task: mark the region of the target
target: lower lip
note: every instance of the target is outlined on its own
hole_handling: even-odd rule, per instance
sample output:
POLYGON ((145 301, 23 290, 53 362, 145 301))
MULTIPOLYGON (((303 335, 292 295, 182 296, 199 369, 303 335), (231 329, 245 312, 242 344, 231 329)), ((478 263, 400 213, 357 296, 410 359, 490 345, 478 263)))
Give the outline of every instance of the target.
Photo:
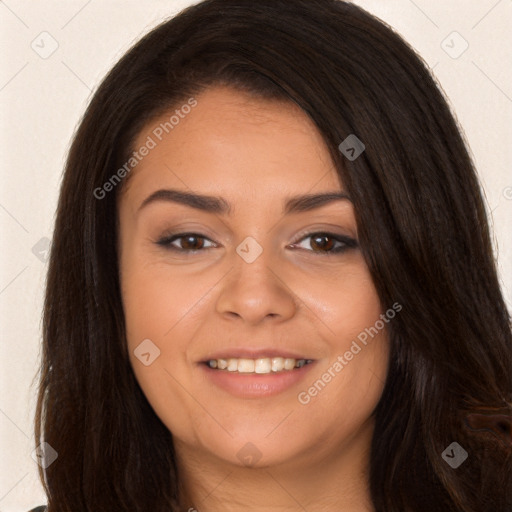
POLYGON ((315 365, 315 360, 313 362, 298 368, 265 374, 248 373, 230 372, 226 370, 219 370, 210 368, 207 364, 199 364, 207 377, 213 384, 235 396, 242 398, 258 398, 276 395, 292 387, 305 378, 310 369, 315 365))

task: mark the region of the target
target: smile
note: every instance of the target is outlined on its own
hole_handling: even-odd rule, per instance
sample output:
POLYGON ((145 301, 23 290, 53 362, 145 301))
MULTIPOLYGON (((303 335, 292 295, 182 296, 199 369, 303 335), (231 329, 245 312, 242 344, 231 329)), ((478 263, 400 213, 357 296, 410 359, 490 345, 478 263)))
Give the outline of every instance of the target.
POLYGON ((221 370, 226 370, 230 372, 247 373, 268 374, 272 372, 290 371, 296 368, 300 368, 307 364, 309 364, 313 361, 309 359, 300 359, 277 357, 260 358, 256 359, 242 358, 210 359, 207 363, 210 368, 221 370))
POLYGON ((202 373, 214 386, 223 390, 236 397, 246 399, 256 399, 273 396, 296 387, 316 365, 316 360, 301 358, 296 359, 277 356, 273 357, 261 357, 256 359, 246 358, 234 358, 226 357, 207 360, 198 365, 202 373))

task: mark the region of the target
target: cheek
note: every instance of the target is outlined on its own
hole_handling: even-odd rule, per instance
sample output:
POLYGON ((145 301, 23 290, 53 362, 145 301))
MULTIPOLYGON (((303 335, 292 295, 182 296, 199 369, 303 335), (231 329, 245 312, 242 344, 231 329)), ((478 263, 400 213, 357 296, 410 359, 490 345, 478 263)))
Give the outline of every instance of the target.
POLYGON ((387 332, 387 322, 381 320, 385 310, 382 306, 367 267, 361 260, 359 265, 352 265, 350 269, 338 274, 334 273, 329 280, 329 284, 312 279, 304 285, 303 295, 308 297, 308 305, 317 319, 318 330, 329 345, 329 354, 301 390, 297 400, 320 422, 323 410, 330 410, 338 426, 345 425, 350 428, 366 419, 380 399, 386 378, 389 353, 389 342, 387 332))
POLYGON ((139 257, 135 251, 122 261, 123 275, 121 282, 128 351, 134 373, 138 382, 154 411, 173 433, 185 438, 192 432, 194 404, 182 386, 190 388, 189 363, 187 359, 187 349, 193 336, 194 320, 198 315, 202 314, 198 300, 205 292, 205 283, 200 280, 194 280, 178 270, 171 271, 169 267, 161 264, 148 263, 148 257, 139 257), (149 353, 149 365, 145 364, 143 354, 149 353))
POLYGON ((357 336, 361 331, 373 325, 382 312, 382 307, 376 290, 368 270, 361 256, 357 257, 346 266, 339 270, 327 273, 318 273, 307 278, 298 280, 294 289, 313 314, 320 331, 325 338, 330 340, 332 346, 342 348, 348 340, 357 336))
MULTIPOLYGON (((145 338, 149 338, 162 341, 173 335, 173 329, 185 318, 194 317, 200 299, 208 289, 208 282, 198 276, 190 277, 185 269, 173 268, 161 263, 153 263, 147 255, 134 253, 122 261, 124 276, 121 281, 124 311, 129 345, 133 345, 145 338)), ((179 344, 172 343, 175 349, 179 350, 179 344)))

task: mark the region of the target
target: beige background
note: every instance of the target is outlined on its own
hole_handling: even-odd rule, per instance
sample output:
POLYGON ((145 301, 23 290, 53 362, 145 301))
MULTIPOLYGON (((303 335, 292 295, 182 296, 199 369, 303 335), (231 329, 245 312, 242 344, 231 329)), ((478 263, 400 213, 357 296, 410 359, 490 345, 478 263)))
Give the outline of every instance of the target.
MULTIPOLYGON (((74 129, 93 92, 104 75, 131 45, 158 22, 194 2, 187 0, 122 1, 118 0, 47 1, 7 0, 0 3, 2 58, 0 69, 1 134, 2 143, 0 205, 0 225, 2 245, 0 269, 1 366, 0 405, 1 464, 0 471, 0 512, 23 512, 45 501, 32 457, 35 388, 30 386, 38 365, 43 290, 46 268, 45 251, 52 233, 53 218, 64 159, 74 129)), ((512 215, 512 131, 511 0, 357 0, 359 4, 391 25, 415 47, 434 71, 464 129, 483 184, 492 221, 503 288, 509 307, 512 311, 512 237, 510 226, 512 215), (467 43, 469 48, 459 55, 467 43)))

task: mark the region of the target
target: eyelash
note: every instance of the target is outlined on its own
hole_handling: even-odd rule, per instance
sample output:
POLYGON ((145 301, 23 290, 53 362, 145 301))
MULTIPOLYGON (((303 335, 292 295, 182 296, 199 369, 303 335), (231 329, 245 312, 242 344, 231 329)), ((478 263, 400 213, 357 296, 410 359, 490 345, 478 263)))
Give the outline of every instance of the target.
MULTIPOLYGON (((326 256, 342 254, 349 249, 357 247, 357 241, 352 238, 324 231, 318 231, 304 234, 295 242, 291 245, 294 245, 308 238, 314 238, 315 235, 334 239, 336 241, 343 244, 341 247, 328 251, 318 251, 303 249, 307 251, 326 256)), ((181 238, 189 237, 202 238, 211 242, 213 242, 210 239, 198 233, 188 232, 184 232, 167 235, 156 242, 156 244, 164 247, 165 249, 187 254, 200 252, 214 247, 208 247, 204 249, 192 250, 181 249, 175 246, 171 245, 172 242, 181 238)))

